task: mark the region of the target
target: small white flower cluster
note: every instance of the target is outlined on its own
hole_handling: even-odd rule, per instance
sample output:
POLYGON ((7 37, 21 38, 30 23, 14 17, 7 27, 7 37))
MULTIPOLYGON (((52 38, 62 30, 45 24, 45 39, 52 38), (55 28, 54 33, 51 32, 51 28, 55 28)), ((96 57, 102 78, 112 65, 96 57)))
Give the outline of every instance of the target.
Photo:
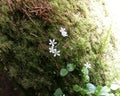
MULTIPOLYGON (((57 43, 54 38, 53 40, 49 39, 49 40, 49 46, 50 44, 49 51, 50 53, 55 54, 52 56, 57 57, 55 56, 60 56, 60 50, 57 50, 56 47, 57 43)), ((60 31, 62 36, 64 37, 68 36, 67 32, 64 30, 66 29, 61 27, 59 31, 60 31)))
POLYGON ((49 48, 49 52, 54 54, 54 57, 59 56, 60 56, 60 51, 57 50, 55 45, 58 43, 54 40, 56 39, 50 40, 52 39, 49 39, 49 43, 50 47, 49 48))

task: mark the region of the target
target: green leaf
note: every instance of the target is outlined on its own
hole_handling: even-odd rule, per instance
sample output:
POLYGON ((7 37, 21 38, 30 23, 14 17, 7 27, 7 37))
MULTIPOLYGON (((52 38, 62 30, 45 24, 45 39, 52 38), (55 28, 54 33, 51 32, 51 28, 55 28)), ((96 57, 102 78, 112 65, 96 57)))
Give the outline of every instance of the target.
POLYGON ((102 89, 100 91, 99 95, 106 95, 110 92, 110 88, 109 88, 106 86, 102 87, 102 89))
POLYGON ((99 95, 100 93, 101 88, 102 90, 102 86, 97 86, 95 93, 96 96, 101 96, 99 95))
POLYGON ((54 91, 54 96, 62 96, 63 94, 62 90, 60 89, 62 88, 57 88, 55 92, 54 91))
POLYGON ((65 76, 68 74, 68 70, 64 68, 63 67, 60 71, 60 76, 64 77, 65 76))
POLYGON ((120 85, 118 84, 111 84, 110 89, 114 90, 118 90, 116 89, 120 88, 120 85))
POLYGON ((85 75, 83 79, 84 79, 85 82, 89 82, 90 80, 89 76, 87 75, 85 75))
POLYGON ((71 72, 75 69, 75 65, 73 64, 67 64, 67 69, 70 73, 71 72))
POLYGON ((82 88, 78 85, 76 83, 73 87, 73 89, 75 92, 79 92, 81 89, 82 88))
POLYGON ((85 66, 84 68, 83 66, 82 71, 84 75, 88 75, 89 71, 85 66))
POLYGON ((87 90, 84 88, 82 89, 81 87, 81 90, 82 96, 86 96, 84 95, 87 94, 87 90))
POLYGON ((87 88, 87 94, 91 94, 95 93, 96 88, 92 83, 88 83, 86 84, 87 88))

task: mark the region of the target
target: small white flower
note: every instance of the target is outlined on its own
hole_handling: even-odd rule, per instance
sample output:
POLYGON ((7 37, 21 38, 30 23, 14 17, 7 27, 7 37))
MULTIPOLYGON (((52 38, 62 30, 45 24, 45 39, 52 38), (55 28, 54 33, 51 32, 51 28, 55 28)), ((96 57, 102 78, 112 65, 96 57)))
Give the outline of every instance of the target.
POLYGON ((54 57, 59 56, 60 56, 60 51, 57 51, 57 49, 54 49, 54 57))
POLYGON ((49 45, 54 46, 56 44, 58 43, 56 41, 55 43, 55 39, 51 40, 50 38, 49 40, 49 45))
POLYGON ((68 36, 67 32, 63 32, 60 34, 64 37, 68 36))
POLYGON ((66 29, 61 27, 59 31, 60 31, 62 36, 64 37, 68 36, 67 32, 64 30, 66 29))
POLYGON ((62 32, 66 30, 65 28, 61 27, 60 30, 60 32, 62 32))
POLYGON ((91 64, 90 64, 87 62, 84 66, 87 68, 91 68, 91 64))
POLYGON ((50 54, 51 53, 54 53, 55 50, 53 46, 52 45, 49 49, 50 54))
POLYGON ((65 94, 62 95, 65 96, 65 94))

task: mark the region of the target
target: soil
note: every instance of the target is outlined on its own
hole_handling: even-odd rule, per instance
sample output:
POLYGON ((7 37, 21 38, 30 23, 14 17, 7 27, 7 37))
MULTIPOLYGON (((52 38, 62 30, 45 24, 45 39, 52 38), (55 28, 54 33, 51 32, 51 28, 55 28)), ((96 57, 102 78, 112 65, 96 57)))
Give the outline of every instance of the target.
POLYGON ((16 85, 12 80, 10 80, 4 72, 0 72, 0 96, 24 96, 22 92, 16 85))

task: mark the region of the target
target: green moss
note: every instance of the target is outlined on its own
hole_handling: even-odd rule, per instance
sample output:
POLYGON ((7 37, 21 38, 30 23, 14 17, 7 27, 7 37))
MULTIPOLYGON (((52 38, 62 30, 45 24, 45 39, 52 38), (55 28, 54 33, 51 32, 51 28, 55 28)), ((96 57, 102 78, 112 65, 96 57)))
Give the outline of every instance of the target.
MULTIPOLYGON (((77 94, 73 92, 72 87, 73 84, 78 83, 82 85, 82 77, 78 75, 81 74, 80 70, 84 63, 88 61, 92 64, 92 69, 90 75, 92 83, 99 84, 104 84, 105 78, 103 73, 102 56, 104 52, 104 46, 101 46, 104 42, 101 35, 97 31, 98 26, 95 22, 94 18, 90 14, 90 7, 89 0, 77 0, 73 2, 73 0, 53 0, 49 2, 54 8, 56 14, 52 15, 59 20, 57 23, 47 24, 43 24, 43 21, 42 21, 36 17, 32 18, 33 22, 24 14, 20 12, 16 9, 16 12, 12 12, 3 10, 0 10, 6 15, 2 14, 0 21, 0 25, 2 38, 0 38, 0 48, 6 49, 3 54, 5 56, 1 62, 5 64, 3 65, 8 68, 10 76, 14 77, 20 85, 27 90, 30 88, 34 89, 36 94, 43 94, 40 96, 52 96, 56 88, 59 87, 67 94, 70 96, 77 94), (61 56, 56 58, 52 56, 49 52, 48 47, 49 49, 49 39, 55 38, 59 44, 57 47, 61 50, 61 56), (74 72, 70 73, 69 75, 64 78, 60 77, 59 72, 62 67, 66 66, 67 63, 73 63, 77 66, 74 72), (61 36, 59 30, 61 26, 65 27, 67 31, 69 36, 65 38, 61 36)), ((100 10, 103 11, 105 10, 100 10)))

